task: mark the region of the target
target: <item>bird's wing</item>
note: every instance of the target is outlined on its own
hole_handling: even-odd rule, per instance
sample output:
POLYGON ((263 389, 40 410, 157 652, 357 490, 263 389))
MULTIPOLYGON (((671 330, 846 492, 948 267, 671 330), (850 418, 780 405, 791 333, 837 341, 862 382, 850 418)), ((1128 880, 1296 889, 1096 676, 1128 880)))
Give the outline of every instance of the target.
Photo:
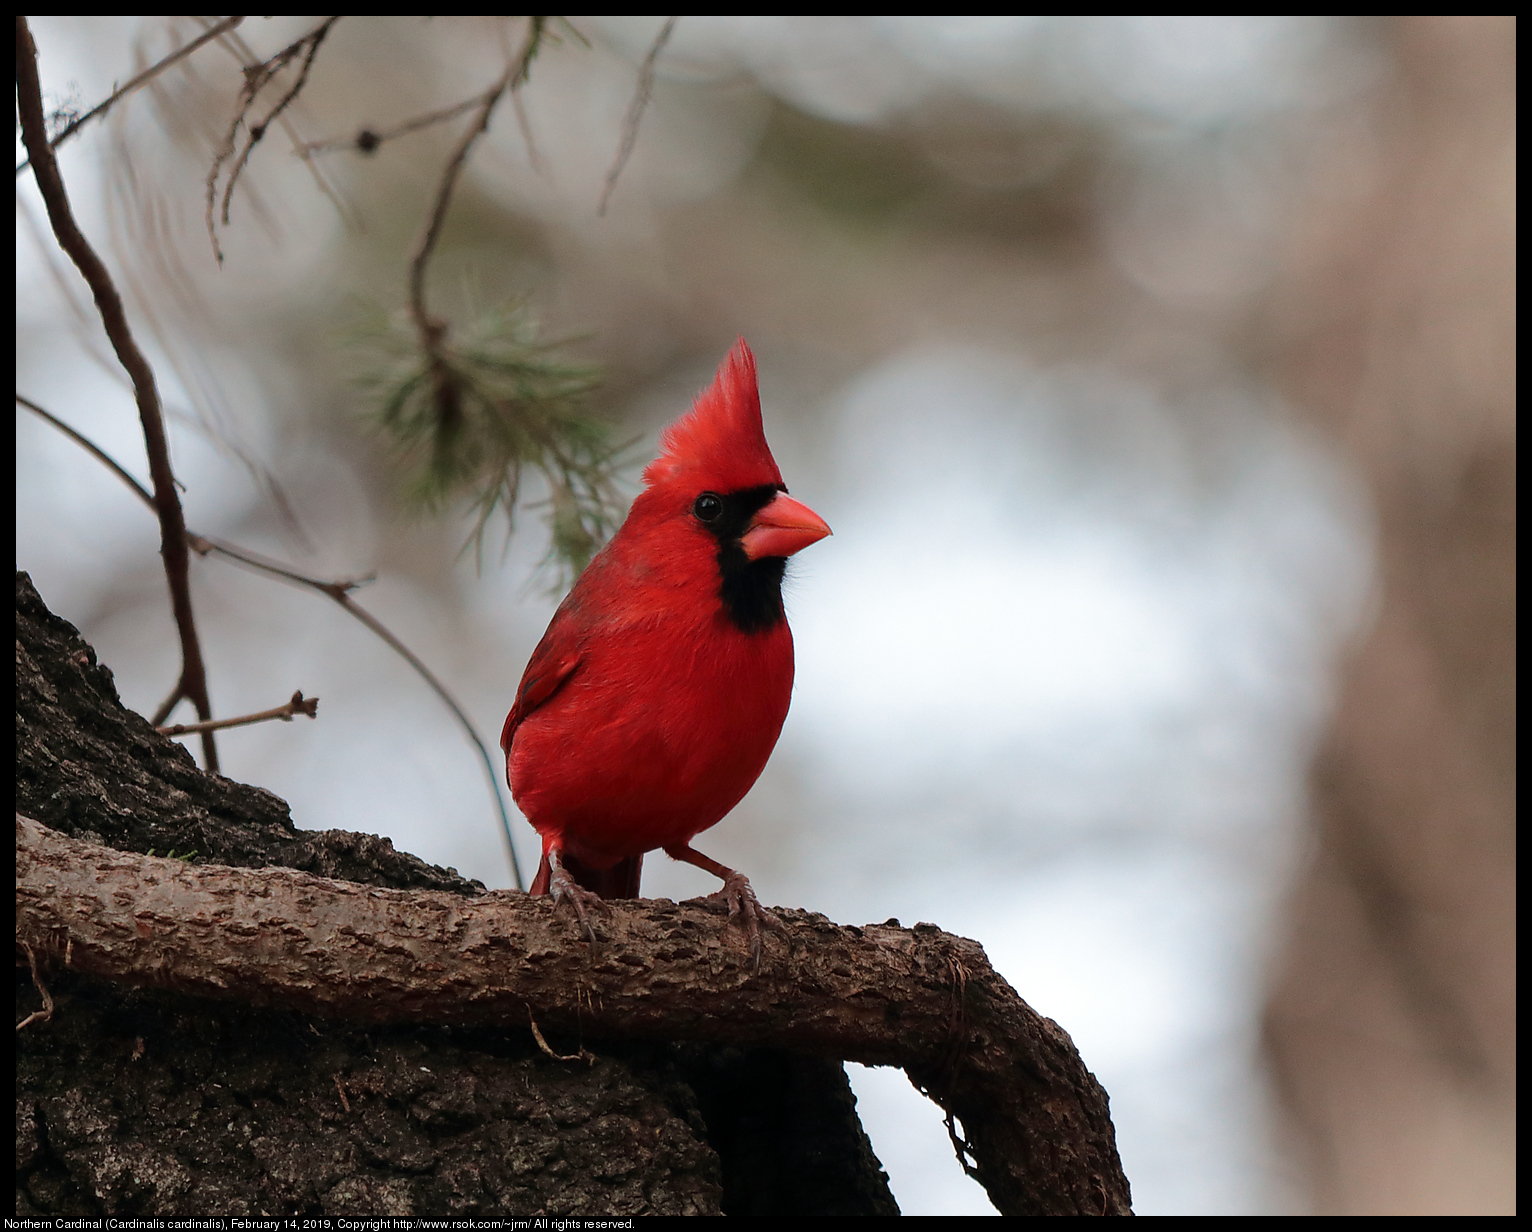
POLYGON ((530 659, 519 686, 515 701, 505 721, 500 742, 503 750, 508 753, 517 727, 530 714, 554 695, 576 670, 582 658, 577 631, 577 622, 561 610, 556 616, 530 659))

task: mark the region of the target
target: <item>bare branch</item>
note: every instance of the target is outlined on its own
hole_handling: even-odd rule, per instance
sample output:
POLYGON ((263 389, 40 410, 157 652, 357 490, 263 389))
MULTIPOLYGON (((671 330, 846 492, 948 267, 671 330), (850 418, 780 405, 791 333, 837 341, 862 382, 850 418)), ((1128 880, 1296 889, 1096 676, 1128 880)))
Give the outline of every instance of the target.
POLYGON ((652 95, 657 59, 673 32, 679 18, 671 15, 664 23, 642 64, 634 96, 630 103, 624 122, 622 137, 615 160, 607 175, 597 212, 598 216, 604 216, 613 190, 635 147, 641 120, 652 95))
MULTIPOLYGON (((244 16, 230 16, 211 27, 191 42, 171 53, 117 89, 98 105, 73 121, 50 141, 50 148, 55 150, 90 121, 104 115, 113 105, 210 41, 235 28, 244 20, 244 16)), ((21 174, 30 164, 29 158, 21 161, 17 166, 17 175, 21 174)))
POLYGON ((270 123, 279 118, 306 84, 311 66, 319 46, 339 17, 333 16, 326 19, 317 27, 265 60, 244 66, 245 83, 241 90, 235 114, 216 154, 205 185, 205 221, 216 258, 221 265, 223 256, 217 237, 214 217, 218 178, 224 164, 234 154, 239 131, 265 86, 300 53, 304 57, 297 81, 261 122, 249 127, 246 143, 235 164, 225 188, 222 201, 221 220, 226 227, 229 222, 229 208, 233 189, 254 147, 264 136, 270 123))
POLYGON ((200 553, 216 552, 236 562, 290 582, 324 593, 370 630, 410 665, 446 705, 480 755, 500 820, 516 888, 521 889, 525 885, 512 839, 509 818, 499 791, 499 776, 488 748, 471 720, 452 694, 420 658, 375 617, 352 598, 349 592, 373 579, 325 581, 304 575, 245 549, 208 537, 194 536, 192 546, 200 553))
POLYGON ((427 308, 425 291, 426 271, 447 214, 455 186, 472 145, 488 128, 493 111, 506 90, 516 90, 525 79, 541 44, 547 18, 530 15, 528 32, 521 51, 498 82, 481 96, 479 115, 473 126, 466 132, 444 167, 431 210, 411 260, 409 288, 410 314, 424 349, 439 365, 440 345, 446 325, 432 317, 427 308))
MULTIPOLYGON (((24 16, 17 16, 17 98, 23 136, 38 186, 44 199, 52 228, 61 248, 71 257, 91 289, 106 332, 121 363, 131 378, 144 434, 161 531, 161 550, 182 650, 180 687, 196 706, 199 720, 212 718, 205 670, 191 605, 188 570, 189 560, 184 515, 176 490, 159 396, 152 369, 135 342, 120 297, 106 267, 77 226, 46 130, 35 46, 24 16)), ((202 733, 203 756, 208 769, 217 770, 217 753, 212 732, 202 733)))
POLYGON ((380 131, 364 128, 353 137, 325 139, 303 144, 297 152, 301 158, 308 159, 316 154, 341 149, 353 149, 365 154, 372 154, 383 144, 396 138, 454 118, 485 102, 488 96, 486 91, 450 107, 422 115, 389 129, 380 131))
POLYGON ((150 725, 158 728, 173 711, 185 695, 184 691, 178 683, 156 709, 150 719, 150 725))
POLYGON ((550 898, 501 891, 468 898, 445 892, 389 890, 272 867, 250 869, 139 856, 67 837, 17 814, 17 940, 57 959, 73 944, 72 970, 126 984, 359 1021, 510 1024, 534 1011, 543 1023, 590 1038, 673 1040, 773 1047, 906 1069, 913 1082, 961 1124, 981 1182, 1002 1214, 1129 1214, 1130 1201, 1103 1092, 1061 1027, 1033 1011, 991 967, 981 946, 929 925, 846 927, 805 911, 781 909, 762 969, 752 968, 744 935, 717 900, 609 902, 600 945, 587 945, 550 898))
POLYGON ((247 142, 226 183, 221 206, 221 221, 225 226, 229 225, 229 215, 232 193, 255 147, 263 138, 271 123, 287 109, 307 83, 313 61, 322 42, 335 22, 339 20, 338 16, 329 18, 318 28, 294 46, 308 44, 296 81, 264 119, 249 127, 247 142))
POLYGON ((88 451, 111 470, 136 493, 151 511, 156 510, 155 499, 137 480, 109 455, 80 433, 31 400, 17 393, 16 402, 40 417, 65 434, 88 451))
MULTIPOLYGON (((361 225, 361 220, 355 209, 347 203, 337 188, 330 183, 317 160, 304 161, 318 189, 335 208, 343 220, 350 226, 358 229, 361 225)), ((260 64, 261 60, 237 31, 231 31, 218 41, 241 66, 242 70, 248 70, 260 64)), ((289 113, 284 113, 276 118, 297 153, 305 144, 289 113)))
MULTIPOLYGON (((487 745, 450 691, 413 652, 373 616, 350 598, 349 592, 371 581, 372 577, 350 580, 325 581, 307 576, 249 550, 186 530, 185 537, 189 547, 204 556, 214 553, 261 572, 324 593, 375 634, 406 661, 447 706, 476 749, 487 776, 489 788, 498 815, 516 889, 525 887, 511 834, 510 820, 499 790, 499 776, 487 745)), ((17 402, 36 413, 84 447, 127 483, 153 510, 155 502, 126 471, 94 443, 33 402, 17 394, 17 402)), ((151 717, 151 726, 159 727, 187 694, 180 681, 151 717)), ((203 730, 203 724, 187 725, 182 731, 203 730)))
POLYGON ((291 721, 296 714, 304 714, 311 718, 317 717, 318 698, 305 698, 300 691, 296 691, 288 702, 273 709, 227 719, 185 725, 157 726, 156 730, 168 737, 246 725, 269 720, 291 721))

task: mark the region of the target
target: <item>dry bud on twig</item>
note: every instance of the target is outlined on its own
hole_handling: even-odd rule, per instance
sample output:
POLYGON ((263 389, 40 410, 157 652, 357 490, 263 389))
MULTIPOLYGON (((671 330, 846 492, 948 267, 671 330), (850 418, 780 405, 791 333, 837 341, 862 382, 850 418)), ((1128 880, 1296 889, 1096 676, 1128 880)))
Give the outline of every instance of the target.
POLYGON ((232 718, 191 724, 162 726, 156 728, 162 735, 173 736, 216 730, 271 720, 290 721, 297 714, 304 714, 311 718, 317 717, 318 698, 304 698, 300 690, 295 692, 287 703, 273 709, 232 718))

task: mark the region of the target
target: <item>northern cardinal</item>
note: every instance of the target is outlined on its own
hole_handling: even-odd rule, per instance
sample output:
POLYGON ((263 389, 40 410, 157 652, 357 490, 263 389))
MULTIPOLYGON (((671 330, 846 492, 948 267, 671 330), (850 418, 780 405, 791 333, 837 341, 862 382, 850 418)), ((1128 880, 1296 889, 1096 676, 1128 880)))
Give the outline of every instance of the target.
POLYGON ((780 593, 787 557, 832 533, 821 517, 789 495, 764 437, 753 354, 741 338, 690 411, 664 430, 660 454, 644 471, 645 486, 616 535, 592 560, 555 614, 528 664, 501 736, 513 798, 542 838, 542 859, 530 893, 571 900, 588 936, 595 938, 585 910, 597 899, 637 897, 643 854, 656 849, 722 877, 731 918, 744 917, 752 954, 759 963, 761 922, 770 922, 744 875, 692 849, 690 840, 722 819, 752 787, 772 752, 788 711, 794 672, 793 644, 780 593))

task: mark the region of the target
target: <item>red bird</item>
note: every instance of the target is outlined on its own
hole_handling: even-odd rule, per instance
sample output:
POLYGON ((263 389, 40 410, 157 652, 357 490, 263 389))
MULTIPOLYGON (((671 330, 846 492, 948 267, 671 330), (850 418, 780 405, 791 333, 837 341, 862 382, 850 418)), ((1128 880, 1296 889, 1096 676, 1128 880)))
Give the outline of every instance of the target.
POLYGON ((588 935, 594 939, 585 908, 599 898, 637 898, 643 854, 656 849, 722 877, 731 918, 742 915, 757 962, 764 913, 745 876, 692 849, 691 840, 724 817, 755 783, 776 743, 789 707, 794 671, 793 645, 780 594, 787 558, 832 532, 819 515, 790 497, 764 437, 753 354, 741 338, 690 412, 665 429, 660 454, 644 471, 645 486, 616 535, 591 561, 557 611, 526 669, 501 736, 513 798, 542 838, 542 858, 531 892, 571 900, 588 935))

